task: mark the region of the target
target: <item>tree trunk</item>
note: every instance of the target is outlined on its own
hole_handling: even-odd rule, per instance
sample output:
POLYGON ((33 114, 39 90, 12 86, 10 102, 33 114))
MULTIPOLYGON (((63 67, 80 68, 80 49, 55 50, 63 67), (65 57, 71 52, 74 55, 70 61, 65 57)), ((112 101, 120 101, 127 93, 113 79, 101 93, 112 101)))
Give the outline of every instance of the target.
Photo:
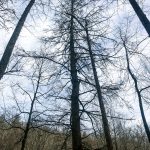
POLYGON ((39 72, 38 80, 37 83, 35 92, 33 97, 33 101, 32 99, 30 110, 28 120, 24 131, 24 135, 22 140, 21 149, 22 150, 26 149, 25 148, 26 143, 28 135, 30 128, 31 121, 33 110, 34 103, 36 99, 36 97, 39 87, 41 75, 41 71, 42 67, 41 65, 39 72))
POLYGON ((85 26, 86 34, 87 41, 89 53, 90 55, 91 63, 93 71, 95 83, 96 88, 99 102, 101 112, 103 125, 104 131, 105 136, 108 150, 113 150, 113 146, 111 136, 109 127, 107 118, 105 109, 102 96, 100 84, 98 78, 97 72, 96 69, 95 62, 92 51, 90 38, 89 36, 87 21, 86 24, 86 28, 85 26))
POLYGON ((139 6, 137 2, 134 0, 129 0, 130 3, 138 17, 143 25, 149 36, 150 38, 150 23, 148 19, 142 10, 139 6))
POLYGON ((135 76, 132 72, 130 68, 129 59, 127 49, 125 42, 123 42, 124 48, 125 48, 126 56, 127 65, 127 69, 130 75, 134 82, 135 87, 135 91, 136 91, 138 97, 140 110, 144 126, 145 130, 146 133, 149 141, 150 143, 150 130, 148 126, 144 112, 142 100, 141 94, 139 89, 137 80, 135 76))
POLYGON ((80 131, 80 124, 79 107, 79 82, 77 72, 76 66, 77 60, 75 51, 74 46, 74 23, 73 19, 74 9, 74 0, 71 0, 71 14, 70 31, 70 58, 71 76, 72 89, 71 100, 71 120, 72 138, 72 149, 75 150, 82 150, 81 134, 80 131))
POLYGON ((0 80, 1 80, 4 74, 9 62, 11 55, 17 40, 21 31, 25 21, 32 7, 35 2, 35 0, 31 0, 30 2, 23 13, 13 33, 6 47, 0 62, 0 80))

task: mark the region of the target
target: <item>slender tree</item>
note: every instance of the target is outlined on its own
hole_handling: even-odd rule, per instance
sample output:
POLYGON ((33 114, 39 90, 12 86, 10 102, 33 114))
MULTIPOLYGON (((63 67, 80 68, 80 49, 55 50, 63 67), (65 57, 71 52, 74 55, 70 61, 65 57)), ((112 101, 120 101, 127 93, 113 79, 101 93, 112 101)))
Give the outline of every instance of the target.
POLYGON ((42 72, 42 70, 43 62, 42 62, 39 67, 37 79, 37 82, 35 86, 36 86, 35 89, 33 97, 31 100, 31 104, 29 113, 28 114, 28 119, 24 130, 24 134, 22 139, 21 150, 24 150, 25 148, 26 143, 28 135, 30 128, 31 122, 33 111, 34 105, 37 98, 37 94, 39 89, 40 83, 42 72))
POLYGON ((110 132, 109 126, 106 113, 103 100, 102 91, 101 93, 101 88, 98 77, 97 71, 96 69, 96 65, 94 57, 92 50, 90 35, 89 34, 89 30, 88 26, 91 26, 87 24, 89 23, 88 22, 85 18, 85 27, 83 24, 77 17, 73 16, 74 18, 80 25, 86 33, 86 41, 88 46, 88 50, 89 54, 92 67, 94 79, 95 85, 95 89, 96 87, 99 102, 100 110, 101 110, 102 118, 103 125, 106 141, 108 150, 112 150, 113 149, 113 145, 110 132))
POLYGON ((70 54, 70 58, 71 76, 72 89, 71 100, 71 120, 72 138, 72 146, 73 150, 82 150, 81 134, 80 131, 80 124, 79 107, 79 82, 78 78, 76 65, 77 63, 77 59, 75 50, 74 45, 74 13, 74 8, 75 0, 71 0, 71 12, 70 29, 70 44, 69 42, 70 48, 69 47, 70 54))
POLYGON ((108 150, 112 150, 113 148, 113 146, 111 136, 108 122, 107 118, 104 104, 102 94, 100 85, 98 77, 96 68, 95 63, 95 62, 92 50, 90 36, 89 37, 88 25, 87 20, 84 21, 86 22, 85 25, 86 36, 88 48, 91 61, 91 65, 92 65, 93 72, 95 83, 95 85, 97 92, 99 103, 102 116, 103 125, 106 141, 108 150))
POLYGON ((134 83, 135 89, 136 92, 138 97, 140 110, 142 119, 143 120, 143 124, 145 129, 145 131, 147 135, 147 137, 150 143, 150 130, 146 119, 144 110, 143 105, 141 93, 141 90, 139 89, 138 82, 136 77, 132 71, 130 66, 130 62, 128 54, 128 49, 126 43, 126 42, 122 37, 123 44, 125 51, 126 55, 127 69, 134 83))
POLYGON ((13 33, 6 47, 0 62, 0 81, 5 73, 5 71, 7 67, 11 56, 15 45, 18 38, 25 22, 28 15, 31 9, 35 2, 35 0, 31 0, 24 11, 13 33))

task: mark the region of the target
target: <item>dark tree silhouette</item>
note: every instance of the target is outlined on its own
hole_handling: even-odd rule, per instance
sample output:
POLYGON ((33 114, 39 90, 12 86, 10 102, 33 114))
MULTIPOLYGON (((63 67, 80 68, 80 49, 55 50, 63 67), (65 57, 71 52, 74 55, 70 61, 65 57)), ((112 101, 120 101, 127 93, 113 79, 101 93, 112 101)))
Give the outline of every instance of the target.
POLYGON ((36 87, 33 97, 31 101, 31 104, 28 118, 24 132, 24 133, 21 146, 21 150, 24 150, 25 148, 26 143, 28 135, 30 128, 33 111, 33 109, 36 99, 37 99, 37 95, 39 88, 41 76, 42 64, 41 65, 39 69, 38 79, 37 80, 36 87))
POLYGON ((143 121, 143 123, 145 130, 146 133, 149 141, 150 143, 150 130, 148 126, 148 123, 147 123, 144 111, 143 104, 142 100, 141 91, 139 88, 137 79, 133 72, 132 71, 130 67, 130 62, 128 54, 128 50, 125 39, 124 40, 121 36, 121 38, 123 42, 123 47, 124 45, 126 55, 127 69, 134 83, 135 89, 136 92, 138 97, 140 110, 142 119, 143 121))
POLYGON ((31 9, 35 2, 35 0, 31 0, 26 8, 23 13, 13 33, 8 43, 1 59, 0 64, 0 81, 5 73, 5 71, 7 67, 11 56, 15 45, 18 38, 25 22, 28 15, 31 9))
POLYGON ((95 85, 97 92, 99 103, 100 108, 102 116, 103 125, 106 141, 108 150, 113 150, 113 146, 111 136, 109 127, 107 118, 104 104, 102 94, 100 85, 98 77, 96 68, 95 63, 94 57, 92 51, 91 42, 88 29, 88 25, 87 20, 84 21, 86 22, 85 25, 86 37, 88 46, 89 54, 90 55, 91 63, 93 71, 94 78, 95 82, 95 85))
POLYGON ((72 137, 72 146, 73 150, 82 150, 81 134, 80 131, 80 124, 79 107, 79 82, 77 74, 77 70, 76 66, 77 60, 75 51, 74 46, 74 19, 73 14, 74 16, 74 6, 75 0, 71 0, 71 12, 70 29, 70 49, 69 47, 70 53, 70 58, 71 76, 72 89, 71 100, 71 117, 72 123, 71 121, 72 137))
POLYGON ((147 17, 142 10, 136 1, 137 0, 129 0, 130 3, 138 17, 143 25, 149 36, 150 38, 150 22, 147 17))

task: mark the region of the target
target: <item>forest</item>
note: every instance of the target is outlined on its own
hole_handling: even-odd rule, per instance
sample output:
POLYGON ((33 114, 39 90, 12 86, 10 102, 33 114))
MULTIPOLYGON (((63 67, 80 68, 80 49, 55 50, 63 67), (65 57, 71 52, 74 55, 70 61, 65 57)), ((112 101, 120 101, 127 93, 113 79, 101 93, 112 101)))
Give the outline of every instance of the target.
POLYGON ((150 94, 150 56, 149 52, 150 46, 150 0, 0 0, 0 106, 0 150, 150 150, 150 94))

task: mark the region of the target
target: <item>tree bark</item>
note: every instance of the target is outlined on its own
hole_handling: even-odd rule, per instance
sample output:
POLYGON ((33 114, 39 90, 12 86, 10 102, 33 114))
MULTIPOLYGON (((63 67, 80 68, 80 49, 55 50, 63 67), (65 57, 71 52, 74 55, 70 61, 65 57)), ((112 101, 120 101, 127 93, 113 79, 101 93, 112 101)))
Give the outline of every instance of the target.
POLYGON ((19 36, 25 21, 32 7, 35 2, 35 0, 31 0, 26 8, 23 13, 12 35, 6 47, 0 62, 0 80, 1 80, 4 74, 9 62, 11 55, 17 40, 19 36))
POLYGON ((129 0, 130 3, 138 17, 143 25, 149 36, 150 38, 150 22, 142 10, 138 4, 135 0, 129 0))
POLYGON ((90 38, 88 30, 88 26, 87 28, 88 25, 86 20, 86 26, 85 28, 87 41, 89 53, 90 55, 91 63, 93 71, 95 83, 96 88, 97 92, 98 98, 99 103, 101 112, 103 125, 104 131, 105 136, 108 150, 113 150, 113 146, 111 136, 109 127, 107 118, 105 108, 103 101, 101 90, 100 84, 99 82, 96 68, 95 63, 94 57, 92 51, 90 38))
POLYGON ((70 58, 71 76, 72 89, 71 100, 71 120, 72 138, 72 149, 75 150, 82 150, 81 134, 80 129, 80 124, 79 107, 79 82, 77 72, 76 65, 77 61, 76 54, 74 46, 74 23, 73 19, 74 11, 74 4, 75 0, 71 0, 71 14, 70 29, 70 58))
POLYGON ((142 119, 146 134, 147 134, 148 140, 150 144, 150 130, 147 123, 143 107, 142 99, 140 91, 138 86, 138 82, 135 76, 131 70, 130 67, 129 59, 128 54, 127 50, 128 51, 126 46, 125 41, 123 41, 124 49, 125 47, 126 57, 127 65, 127 69, 130 75, 134 82, 135 87, 135 91, 136 91, 138 97, 140 110, 142 119))

